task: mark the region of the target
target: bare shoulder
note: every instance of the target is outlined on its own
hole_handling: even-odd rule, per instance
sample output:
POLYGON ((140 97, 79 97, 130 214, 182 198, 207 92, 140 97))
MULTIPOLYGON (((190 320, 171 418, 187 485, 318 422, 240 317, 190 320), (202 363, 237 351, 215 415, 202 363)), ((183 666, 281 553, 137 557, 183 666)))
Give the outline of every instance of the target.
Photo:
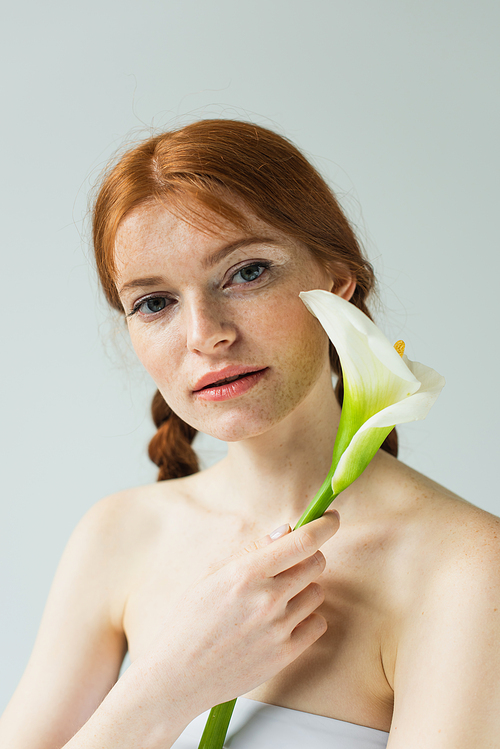
POLYGON ((439 485, 393 459, 384 458, 378 490, 382 489, 390 496, 384 506, 385 528, 392 527, 392 535, 387 530, 389 556, 384 583, 390 591, 391 614, 384 634, 383 651, 384 671, 394 692, 394 711, 391 740, 395 747, 491 746, 500 729, 500 684, 497 676, 500 666, 500 519, 466 501, 439 485))
MULTIPOLYGON (((385 459, 387 480, 390 487, 390 500, 393 512, 404 518, 404 528, 402 528, 402 541, 407 542, 414 552, 424 551, 433 564, 435 569, 444 569, 450 564, 456 564, 462 557, 464 569, 470 565, 487 563, 488 558, 497 563, 500 550, 500 518, 486 511, 391 457, 387 455, 385 459)), ((416 554, 416 560, 421 554, 416 554)))
POLYGON ((89 536, 95 539, 96 544, 102 546, 103 550, 113 550, 116 554, 122 548, 127 550, 128 555, 135 548, 145 544, 149 545, 154 539, 165 531, 166 524, 174 526, 176 517, 190 501, 190 494, 186 486, 186 478, 140 486, 118 492, 107 496, 95 503, 83 517, 76 529, 76 535, 89 536))
MULTIPOLYGON (((376 528, 377 547, 388 575, 394 575, 392 588, 403 596, 410 587, 402 581, 415 580, 418 588, 446 568, 469 570, 481 567, 498 569, 500 549, 500 518, 476 506, 387 454, 380 452, 361 478, 358 488, 359 515, 366 526, 376 528)), ((349 488, 343 503, 347 515, 352 499, 348 496, 349 488)), ((343 519, 342 503, 337 503, 343 519)))
POLYGON ((115 683, 128 645, 124 622, 124 615, 132 584, 145 566, 144 561, 155 547, 155 541, 161 533, 162 516, 161 509, 170 498, 175 505, 175 487, 153 485, 114 494, 96 503, 79 522, 67 544, 53 582, 33 652, 26 671, 2 721, 0 744, 4 746, 38 746, 42 735, 45 746, 61 746, 76 733, 97 708, 115 683))
POLYGON ((426 630, 428 638, 433 627, 442 635, 450 625, 456 634, 458 627, 470 628, 470 635, 481 630, 481 623, 489 622, 492 628, 499 628, 500 621, 500 519, 476 506, 389 456, 383 456, 373 473, 383 518, 385 547, 383 584, 392 622, 386 644, 386 666, 393 686, 397 656, 404 652, 403 643, 411 643, 412 648, 426 630))
POLYGON ((136 487, 109 495, 95 503, 80 520, 71 537, 64 555, 66 564, 78 566, 87 576, 97 575, 108 590, 112 590, 116 599, 116 610, 120 610, 129 588, 131 578, 135 576, 138 566, 145 566, 159 544, 164 544, 166 538, 174 532, 178 517, 183 513, 181 509, 189 500, 181 479, 136 487))

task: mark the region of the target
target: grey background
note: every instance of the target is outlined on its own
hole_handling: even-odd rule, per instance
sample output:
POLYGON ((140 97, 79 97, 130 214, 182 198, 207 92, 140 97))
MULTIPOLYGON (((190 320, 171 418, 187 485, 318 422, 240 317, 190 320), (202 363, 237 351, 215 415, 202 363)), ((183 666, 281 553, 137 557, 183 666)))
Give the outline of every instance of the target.
MULTIPOLYGON (((403 460, 493 513, 500 512, 496 481, 498 402, 498 316, 499 32, 500 6, 493 0, 350 0, 254 0, 244 3, 232 0, 37 2, 31 0, 4 7, 2 29, 1 207, 2 213, 1 280, 2 321, 0 586, 2 659, 0 709, 5 705, 27 662, 54 570, 70 532, 84 512, 103 495, 156 478, 145 451, 152 428, 148 413, 152 386, 134 362, 121 325, 110 316, 99 296, 88 260, 87 195, 112 152, 131 140, 203 117, 221 116, 253 120, 287 135, 301 147, 337 189, 379 273, 382 308, 376 309, 378 321, 393 340, 404 337, 411 357, 430 365, 446 376, 448 383, 427 421, 400 428, 403 460)), ((209 442, 202 445, 205 460, 212 460, 220 447, 209 442)))

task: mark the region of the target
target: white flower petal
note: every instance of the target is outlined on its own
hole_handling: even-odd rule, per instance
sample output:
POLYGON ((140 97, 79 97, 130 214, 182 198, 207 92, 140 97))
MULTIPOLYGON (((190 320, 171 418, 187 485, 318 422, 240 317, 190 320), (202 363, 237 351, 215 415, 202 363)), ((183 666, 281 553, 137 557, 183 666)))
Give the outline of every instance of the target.
POLYGON ((367 466, 392 428, 398 424, 425 418, 445 383, 444 378, 432 369, 420 363, 411 361, 405 356, 401 357, 373 322, 355 306, 336 295, 323 290, 300 293, 300 297, 311 313, 317 317, 338 352, 344 380, 344 401, 339 429, 334 450, 333 465, 337 462, 332 481, 332 487, 335 494, 347 488, 367 466))
POLYGON ((413 362, 405 357, 409 367, 413 372, 418 373, 421 380, 421 385, 418 392, 383 409, 375 414, 360 427, 359 432, 376 427, 386 427, 417 420, 424 419, 443 388, 445 383, 445 378, 432 369, 418 362, 413 362))
POLYGON ((409 360, 406 355, 403 355, 403 359, 407 366, 417 379, 421 382, 421 386, 420 390, 430 390, 438 387, 438 395, 445 384, 445 378, 441 375, 431 368, 419 362, 409 360))
POLYGON ((415 383, 416 379, 397 352, 375 324, 359 309, 337 295, 323 290, 314 290, 307 292, 301 292, 299 296, 309 310, 319 321, 334 344, 341 357, 345 353, 346 357, 361 363, 360 370, 365 369, 365 362, 367 355, 367 345, 373 356, 395 375, 406 381, 415 383))

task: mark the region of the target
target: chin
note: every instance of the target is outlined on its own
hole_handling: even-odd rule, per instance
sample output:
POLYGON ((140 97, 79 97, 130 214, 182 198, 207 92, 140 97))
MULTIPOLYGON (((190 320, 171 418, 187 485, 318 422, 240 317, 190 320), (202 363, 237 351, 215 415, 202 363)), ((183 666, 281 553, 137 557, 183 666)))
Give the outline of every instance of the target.
POLYGON ((229 410, 225 413, 214 414, 201 419, 193 419, 188 422, 197 430, 228 443, 241 441, 258 437, 268 432, 281 423, 285 422, 297 409, 302 399, 293 402, 291 398, 274 397, 269 403, 269 398, 240 408, 236 407, 229 410))
POLYGON ((209 435, 217 439, 228 443, 241 441, 262 435, 281 420, 277 418, 274 423, 269 418, 263 422, 257 419, 240 418, 220 419, 215 419, 209 422, 205 421, 192 425, 199 431, 209 435))

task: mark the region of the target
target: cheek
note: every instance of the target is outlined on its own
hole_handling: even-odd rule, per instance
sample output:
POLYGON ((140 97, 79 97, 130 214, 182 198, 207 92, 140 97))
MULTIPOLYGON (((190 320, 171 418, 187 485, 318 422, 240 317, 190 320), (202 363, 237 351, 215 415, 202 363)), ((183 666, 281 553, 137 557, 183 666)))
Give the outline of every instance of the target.
POLYGON ((283 351, 283 355, 296 357, 297 365, 301 361, 308 359, 328 350, 328 337, 320 324, 307 310, 299 298, 295 304, 290 304, 289 299, 284 299, 265 310, 261 317, 261 340, 270 342, 283 351))
POLYGON ((149 329, 145 326, 134 328, 130 326, 130 339, 135 352, 141 363, 157 385, 164 386, 166 377, 170 380, 178 369, 178 356, 176 352, 175 337, 172 333, 153 324, 149 324, 149 329))
POLYGON ((268 351, 277 367, 285 374, 282 390, 274 395, 280 403, 276 402, 278 408, 288 409, 302 400, 316 382, 325 368, 329 368, 329 340, 321 325, 307 310, 301 301, 297 299, 297 304, 290 304, 290 299, 267 308, 258 325, 254 327, 254 341, 268 351))
POLYGON ((298 394, 304 394, 316 381, 327 364, 329 343, 328 338, 319 322, 306 312, 306 318, 299 309, 294 319, 285 321, 289 323, 290 337, 285 347, 281 339, 281 344, 286 355, 286 367, 293 373, 290 379, 290 389, 295 389, 298 394))

